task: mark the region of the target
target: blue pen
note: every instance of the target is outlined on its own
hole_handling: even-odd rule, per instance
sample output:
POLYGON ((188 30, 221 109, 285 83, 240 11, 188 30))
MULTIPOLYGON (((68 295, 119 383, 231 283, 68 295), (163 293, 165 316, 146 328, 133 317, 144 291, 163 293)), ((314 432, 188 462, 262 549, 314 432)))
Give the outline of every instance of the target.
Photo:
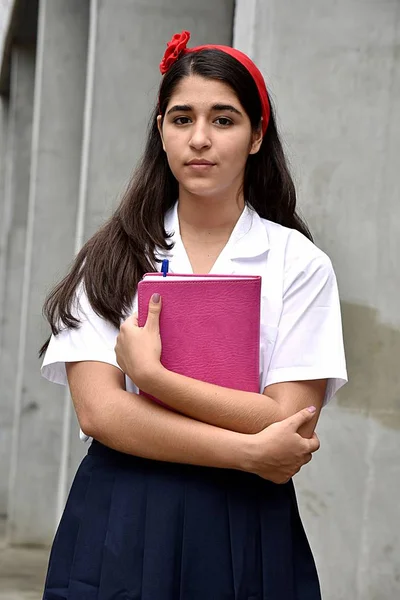
POLYGON ((161 272, 163 273, 163 277, 167 277, 166 276, 169 270, 169 261, 168 259, 164 259, 162 262, 161 272))

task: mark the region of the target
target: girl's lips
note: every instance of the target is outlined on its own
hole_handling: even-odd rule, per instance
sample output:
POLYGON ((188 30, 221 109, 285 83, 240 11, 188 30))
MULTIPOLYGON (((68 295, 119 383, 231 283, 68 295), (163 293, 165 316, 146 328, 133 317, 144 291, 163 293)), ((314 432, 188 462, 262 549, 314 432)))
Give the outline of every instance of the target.
POLYGON ((205 170, 209 170, 211 167, 216 166, 212 163, 188 163, 186 166, 192 169, 201 171, 205 170))

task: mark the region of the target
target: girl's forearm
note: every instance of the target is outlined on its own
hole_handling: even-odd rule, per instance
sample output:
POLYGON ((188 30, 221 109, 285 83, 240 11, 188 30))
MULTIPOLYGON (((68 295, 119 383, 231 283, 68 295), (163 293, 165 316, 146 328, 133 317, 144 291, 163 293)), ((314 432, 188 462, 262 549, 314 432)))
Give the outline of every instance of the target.
POLYGON ((243 435, 196 421, 167 409, 141 396, 121 390, 115 390, 103 400, 100 399, 90 422, 90 431, 85 432, 107 446, 125 453, 150 459, 214 467, 244 470, 249 450, 248 445, 250 436, 243 435))
POLYGON ((259 432, 269 425, 283 419, 282 410, 279 404, 274 400, 265 395, 256 393, 240 391, 202 382, 170 371, 161 366, 157 372, 146 378, 143 385, 144 391, 160 400, 169 406, 193 419, 235 432, 250 434, 259 432))

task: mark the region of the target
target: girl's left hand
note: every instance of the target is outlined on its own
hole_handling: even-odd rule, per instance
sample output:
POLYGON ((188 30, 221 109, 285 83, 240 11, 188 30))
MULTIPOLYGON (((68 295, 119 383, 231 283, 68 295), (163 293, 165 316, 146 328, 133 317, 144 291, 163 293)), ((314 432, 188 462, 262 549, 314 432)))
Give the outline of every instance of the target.
POLYGON ((115 350, 117 361, 122 370, 141 390, 146 391, 147 383, 150 377, 154 377, 158 369, 163 368, 160 361, 162 348, 161 341, 159 323, 161 308, 161 297, 154 293, 149 303, 149 310, 147 319, 144 327, 139 327, 138 322, 138 318, 136 313, 126 319, 121 326, 117 339, 115 350))

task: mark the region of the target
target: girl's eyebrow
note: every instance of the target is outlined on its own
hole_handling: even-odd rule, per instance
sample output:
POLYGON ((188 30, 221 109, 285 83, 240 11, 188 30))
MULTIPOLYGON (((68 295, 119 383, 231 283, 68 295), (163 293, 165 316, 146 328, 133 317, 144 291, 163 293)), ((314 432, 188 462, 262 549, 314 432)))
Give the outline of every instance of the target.
POLYGON ((175 105, 168 110, 166 114, 168 115, 174 112, 190 112, 192 109, 193 108, 189 105, 175 105))
MULTIPOLYGON (((243 115, 238 109, 231 105, 227 104, 215 104, 211 107, 211 111, 217 112, 218 111, 229 111, 237 114, 241 116, 243 115)), ((168 110, 167 115, 176 112, 189 112, 193 111, 193 107, 189 105, 175 105, 168 110)))
POLYGON ((228 111, 233 112, 241 116, 242 116, 242 114, 238 109, 231 105, 227 104, 216 104, 212 106, 212 110, 215 111, 228 111))

